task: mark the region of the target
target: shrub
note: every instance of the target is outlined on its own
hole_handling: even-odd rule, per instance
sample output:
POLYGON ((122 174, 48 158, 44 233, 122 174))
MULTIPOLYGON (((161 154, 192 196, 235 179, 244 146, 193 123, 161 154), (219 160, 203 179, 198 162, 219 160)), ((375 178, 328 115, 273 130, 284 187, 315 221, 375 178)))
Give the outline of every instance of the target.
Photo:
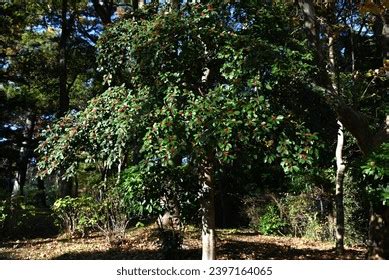
POLYGON ((54 224, 51 214, 47 209, 42 209, 38 208, 33 205, 25 203, 23 197, 18 197, 17 199, 9 200, 0 200, 0 238, 10 238, 14 239, 27 238, 32 238, 50 236, 58 233, 57 227, 54 224))
POLYGON ((280 234, 282 233, 283 229, 286 225, 285 221, 284 221, 280 215, 280 212, 276 205, 271 204, 266 207, 266 210, 264 214, 259 218, 258 225, 258 230, 260 233, 265 235, 280 234))
POLYGON ((93 228, 97 225, 99 218, 99 207, 95 200, 91 197, 87 196, 83 196, 74 198, 67 196, 63 198, 57 199, 52 207, 55 216, 59 222, 65 232, 73 236, 75 234, 80 234, 85 235, 87 231, 93 228))
POLYGON ((307 191, 298 195, 288 195, 283 198, 280 203, 282 206, 287 224, 288 231, 295 237, 304 237, 315 240, 329 240, 333 238, 333 231, 334 225, 333 225, 331 201, 329 198, 326 198, 324 193, 320 193, 320 190, 310 190, 312 191, 307 191))
POLYGON ((125 231, 129 222, 128 215, 127 216, 128 210, 119 190, 116 188, 111 188, 105 195, 99 206, 97 211, 99 211, 98 215, 97 227, 106 237, 108 242, 112 245, 120 245, 123 240, 125 235, 125 231))
POLYGON ((248 195, 243 197, 242 199, 243 207, 242 211, 242 215, 247 217, 249 221, 249 227, 255 230, 258 230, 258 225, 260 218, 264 213, 266 209, 266 207, 270 202, 270 201, 265 195, 259 194, 251 194, 253 195, 248 195))

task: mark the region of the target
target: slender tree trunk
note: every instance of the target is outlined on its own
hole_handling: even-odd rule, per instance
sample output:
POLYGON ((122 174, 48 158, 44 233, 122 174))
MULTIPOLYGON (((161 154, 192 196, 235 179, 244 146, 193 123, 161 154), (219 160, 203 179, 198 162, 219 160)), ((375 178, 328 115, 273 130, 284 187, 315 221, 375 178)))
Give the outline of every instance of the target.
POLYGON ((62 179, 65 173, 65 171, 61 169, 59 172, 57 180, 58 192, 57 191, 58 197, 62 198, 66 196, 72 196, 72 191, 73 185, 71 180, 67 179, 62 179))
MULTIPOLYGON (((371 205, 370 211, 368 247, 368 257, 371 259, 389 259, 389 207, 385 206, 375 207, 371 205)), ((376 16, 376 20, 373 27, 377 39, 377 43, 381 48, 381 54, 383 61, 383 68, 387 77, 389 74, 389 14, 384 12, 383 14, 376 16)), ((375 147, 378 147, 382 142, 388 141, 389 129, 389 115, 387 115, 385 122, 386 124, 383 131, 381 131, 377 138, 375 147)))
POLYGON ((79 189, 79 184, 78 177, 76 174, 74 177, 74 181, 72 185, 72 189, 71 196, 74 197, 78 197, 79 189))
POLYGON ((201 203, 202 217, 202 260, 216 260, 216 242, 215 219, 215 195, 214 186, 212 180, 212 169, 208 166, 204 168, 201 203))
POLYGON ((46 200, 45 189, 44 181, 43 179, 38 177, 37 180, 37 187, 38 191, 37 196, 37 202, 40 207, 46 208, 47 206, 46 200))
POLYGON ((386 14, 382 16, 383 20, 382 40, 382 51, 383 65, 387 76, 389 73, 389 12, 386 13, 386 14))
POLYGON ((222 189, 219 189, 220 193, 220 207, 221 219, 222 227, 225 228, 227 227, 227 208, 225 203, 225 199, 226 197, 224 188, 220 188, 222 189))
MULTIPOLYGON (((343 185, 345 173, 345 166, 343 158, 344 136, 343 130, 343 126, 342 122, 338 120, 338 131, 336 153, 335 151, 336 159, 336 167, 337 165, 336 176, 335 203, 336 207, 336 235, 335 233, 336 241, 336 250, 338 254, 343 254, 344 250, 344 205, 343 201, 344 185, 343 185)), ((332 87, 336 92, 336 94, 339 94, 339 89, 338 89, 336 73, 335 60, 334 35, 330 27, 328 27, 328 54, 329 62, 328 69, 329 75, 331 79, 332 87)))
POLYGON ((36 117, 35 115, 31 115, 27 117, 23 134, 23 139, 21 145, 18 162, 17 163, 17 169, 13 185, 12 193, 11 198, 15 199, 21 195, 23 195, 26 178, 27 171, 28 167, 28 162, 31 152, 30 146, 32 141, 34 128, 35 128, 36 117))
POLYGON ((370 211, 369 230, 368 255, 369 259, 389 259, 389 207, 385 206, 375 207, 371 204, 370 211), (381 208, 379 209, 373 209, 375 208, 381 208))
POLYGON ((133 11, 134 11, 138 10, 139 6, 139 0, 132 0, 132 7, 133 11))
POLYGON ((337 145, 336 150, 336 164, 337 168, 336 175, 336 189, 335 194, 336 216, 336 250, 338 254, 343 254, 344 250, 344 205, 343 198, 344 188, 345 166, 343 159, 343 153, 344 140, 343 127, 342 122, 338 121, 339 128, 338 129, 337 145))
MULTIPOLYGON (((67 63, 68 55, 68 50, 67 46, 70 35, 70 24, 72 24, 68 19, 68 0, 62 0, 61 15, 61 33, 59 45, 59 105, 58 116, 63 117, 69 109, 70 103, 68 84, 67 85, 68 73, 67 63)), ((62 177, 66 171, 60 169, 59 174, 60 178, 58 180, 58 193, 59 197, 64 197, 72 194, 72 185, 71 181, 67 180, 62 180, 62 177)))
POLYGON ((59 45, 59 104, 59 116, 61 117, 68 111, 69 107, 69 98, 67 84, 67 43, 69 36, 69 31, 67 15, 68 13, 68 0, 62 0, 61 21, 61 35, 59 45))

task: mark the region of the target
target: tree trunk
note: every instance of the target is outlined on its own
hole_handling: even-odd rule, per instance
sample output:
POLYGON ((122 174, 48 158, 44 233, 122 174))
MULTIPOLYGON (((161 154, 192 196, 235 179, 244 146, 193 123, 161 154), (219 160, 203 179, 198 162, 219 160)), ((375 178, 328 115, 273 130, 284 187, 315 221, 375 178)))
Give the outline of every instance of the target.
POLYGON ((202 260, 216 260, 216 243, 215 220, 215 204, 214 197, 215 195, 214 190, 214 186, 212 182, 212 169, 209 167, 205 167, 203 176, 202 181, 202 196, 201 200, 202 220, 202 260))
POLYGON ((96 12, 96 13, 101 20, 103 24, 103 25, 107 25, 111 23, 111 16, 113 12, 113 6, 112 1, 104 0, 102 5, 99 0, 92 0, 92 3, 96 12))
MULTIPOLYGON (((67 63, 68 55, 68 50, 67 46, 70 35, 71 26, 73 17, 68 18, 68 0, 62 0, 61 21, 61 33, 59 45, 59 104, 58 117, 63 117, 69 109, 70 103, 69 92, 68 83, 67 85, 68 73, 67 63)), ((60 170, 59 174, 60 178, 58 180, 58 193, 59 197, 64 197, 72 194, 72 185, 71 181, 67 180, 62 180, 62 175, 64 174, 64 170, 60 170)))
POLYGON ((338 254, 343 254, 344 250, 344 213, 343 192, 344 188, 343 185, 345 174, 345 166, 342 153, 344 144, 344 140, 343 127, 342 122, 338 121, 339 128, 338 129, 337 145, 336 150, 336 164, 337 168, 336 175, 336 190, 335 194, 336 216, 336 250, 338 254))
POLYGON ((172 10, 178 10, 180 6, 180 1, 178 0, 170 0, 172 10))
POLYGON ((74 177, 74 183, 72 185, 72 189, 71 196, 74 197, 78 197, 79 191, 79 182, 78 177, 76 174, 74 177))
POLYGON ((67 43, 69 36, 69 31, 67 15, 68 13, 68 0, 62 0, 61 23, 61 33, 59 45, 59 117, 61 117, 68 111, 69 107, 69 98, 67 84, 67 43))
MULTIPOLYGON (((344 250, 344 212, 343 193, 344 187, 343 185, 345 173, 345 166, 343 158, 344 136, 343 130, 343 126, 342 122, 338 120, 338 131, 336 153, 335 151, 336 159, 336 168, 337 166, 336 175, 335 204, 336 206, 336 231, 335 235, 336 239, 336 250, 338 254, 343 254, 344 250)), ((338 89, 336 72, 335 61, 334 35, 330 27, 328 27, 328 55, 329 61, 328 70, 332 86, 337 95, 339 95, 339 89, 338 89)))
POLYGON ((46 208, 47 206, 46 199, 45 188, 44 181, 43 179, 38 177, 37 180, 37 187, 38 191, 37 196, 37 204, 41 207, 46 208))
POLYGON ((17 163, 17 169, 14 180, 11 198, 15 199, 21 195, 23 195, 24 186, 26 181, 26 177, 28 165, 28 161, 31 155, 31 147, 30 147, 32 140, 35 127, 36 117, 35 115, 31 115, 27 117, 23 134, 23 139, 21 145, 18 162, 17 163))
POLYGON ((381 17, 383 17, 383 21, 382 40, 382 52, 383 64, 387 77, 389 74, 389 13, 387 12, 386 14, 381 17))
POLYGON ((62 198, 66 196, 72 196, 72 190, 73 186, 72 185, 72 181, 68 179, 63 179, 63 178, 65 171, 62 169, 60 169, 58 174, 57 181, 58 190, 57 188, 57 194, 59 198, 62 198))

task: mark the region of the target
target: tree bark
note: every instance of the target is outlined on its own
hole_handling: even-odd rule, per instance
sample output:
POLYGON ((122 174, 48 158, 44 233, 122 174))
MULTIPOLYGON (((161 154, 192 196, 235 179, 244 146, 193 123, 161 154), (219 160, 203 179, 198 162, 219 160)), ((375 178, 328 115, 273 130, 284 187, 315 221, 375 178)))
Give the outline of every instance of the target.
POLYGON ((336 175, 336 190, 335 194, 336 216, 336 235, 335 233, 336 241, 336 250, 338 254, 343 254, 344 250, 344 204, 343 200, 344 186, 345 169, 346 167, 343 160, 343 152, 342 154, 344 144, 344 140, 343 127, 342 122, 338 121, 339 128, 338 129, 338 134, 336 152, 336 164, 337 168, 336 175))
POLYGON ((69 36, 69 31, 67 15, 68 13, 68 0, 62 0, 61 21, 61 33, 59 45, 59 104, 59 117, 62 117, 69 109, 69 98, 67 84, 67 43, 69 36))
POLYGON ((31 144, 35 127, 36 118, 35 114, 27 116, 24 130, 23 135, 23 139, 21 145, 18 162, 17 163, 17 169, 14 180, 11 198, 15 199, 21 195, 23 195, 25 183, 26 183, 26 177, 28 166, 28 161, 31 154, 31 144))
POLYGON ((385 71, 386 76, 388 77, 389 73, 389 12, 387 12, 383 15, 383 19, 384 25, 383 23, 382 38, 382 52, 383 64, 385 71))
POLYGON ((109 0, 104 0, 102 5, 99 0, 92 0, 92 3, 96 12, 96 13, 102 21, 103 25, 107 25, 111 23, 111 16, 113 12, 113 2, 109 0))
POLYGON ((57 180, 58 192, 57 190, 58 197, 62 198, 66 196, 76 197, 74 195, 73 184, 72 180, 68 179, 62 179, 64 175, 65 171, 61 169, 59 172, 57 180))
MULTIPOLYGON (((69 109, 70 104, 69 91, 67 82, 68 76, 67 59, 68 53, 67 46, 70 35, 70 29, 68 17, 68 0, 62 0, 61 21, 61 33, 59 45, 59 70, 60 68, 59 77, 59 104, 58 117, 63 117, 69 109)), ((64 197, 71 194, 71 182, 66 180, 62 180, 61 177, 58 180, 58 193, 60 197, 64 197)), ((64 170, 60 170, 60 176, 64 175, 64 170)))
POLYGON ((47 206, 46 200, 45 189, 44 181, 43 179, 38 177, 37 180, 37 187, 38 191, 37 196, 37 202, 40 207, 46 208, 47 206))
POLYGON ((202 260, 216 260, 216 242, 215 219, 215 195, 214 186, 212 180, 212 168, 207 166, 203 169, 202 188, 201 208, 202 212, 202 260))
MULTIPOLYGON (((343 254, 344 250, 344 205, 343 201, 344 185, 343 185, 345 173, 345 165, 343 157, 344 137, 343 128, 343 124, 338 119, 338 131, 336 151, 335 153, 336 159, 336 168, 337 166, 336 175, 335 202, 336 208, 336 230, 335 234, 336 240, 336 250, 338 254, 343 254)), ((339 91, 337 83, 337 75, 335 58, 334 35, 330 27, 327 28, 328 40, 328 59, 329 63, 328 67, 328 71, 331 81, 331 87, 333 88, 337 95, 339 95, 339 91)))

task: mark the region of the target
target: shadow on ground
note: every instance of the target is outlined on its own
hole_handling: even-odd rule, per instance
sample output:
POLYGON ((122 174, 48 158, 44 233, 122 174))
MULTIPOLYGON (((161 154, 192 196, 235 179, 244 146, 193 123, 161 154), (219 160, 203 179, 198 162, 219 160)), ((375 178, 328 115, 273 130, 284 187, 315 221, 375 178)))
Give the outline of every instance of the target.
POLYGON ((201 259, 201 249, 192 249, 182 250, 174 257, 165 257, 160 250, 131 250, 125 251, 121 249, 111 249, 104 252, 99 251, 91 252, 67 253, 53 259, 62 260, 155 260, 172 259, 176 260, 183 259, 181 260, 196 259, 201 259))
POLYGON ((219 249, 218 254, 222 257, 224 256, 229 259, 239 260, 242 259, 264 259, 287 260, 300 260, 307 259, 311 260, 342 259, 365 259, 365 252, 351 249, 345 251, 345 252, 342 256, 338 256, 334 250, 326 250, 306 248, 302 249, 293 248, 290 246, 283 246, 272 243, 262 243, 228 240, 223 242, 219 249))

